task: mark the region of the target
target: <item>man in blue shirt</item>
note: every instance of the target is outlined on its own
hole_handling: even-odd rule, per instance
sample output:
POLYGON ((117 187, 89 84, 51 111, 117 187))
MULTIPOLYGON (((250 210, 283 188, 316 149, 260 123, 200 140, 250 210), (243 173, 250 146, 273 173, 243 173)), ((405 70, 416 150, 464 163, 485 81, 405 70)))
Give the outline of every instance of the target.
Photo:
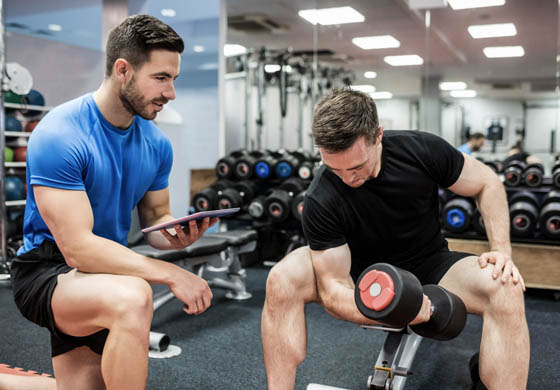
POLYGON ((478 132, 471 135, 468 142, 458 147, 458 150, 468 155, 470 155, 474 152, 476 152, 480 150, 483 146, 485 141, 485 136, 481 133, 478 132))
MULTIPOLYGON (((27 183, 29 188, 24 221, 24 243, 12 265, 12 279, 15 302, 25 317, 50 330, 54 371, 58 389, 95 388, 128 389, 145 389, 148 367, 149 332, 153 314, 151 283, 166 284, 185 305, 184 310, 189 314, 200 314, 210 306, 212 294, 205 280, 173 264, 138 255, 126 247, 132 209, 137 207, 142 228, 170 220, 168 178, 172 163, 171 141, 152 122, 168 101, 175 98, 174 81, 179 73, 183 41, 171 27, 149 15, 135 15, 128 18, 112 30, 108 38, 105 78, 98 90, 62 105, 49 112, 33 132, 28 145, 27 183)), ((217 220, 206 219, 199 225, 193 222, 187 227, 175 226, 172 234, 165 230, 146 233, 145 240, 154 247, 161 249, 181 249, 193 243, 217 220)))

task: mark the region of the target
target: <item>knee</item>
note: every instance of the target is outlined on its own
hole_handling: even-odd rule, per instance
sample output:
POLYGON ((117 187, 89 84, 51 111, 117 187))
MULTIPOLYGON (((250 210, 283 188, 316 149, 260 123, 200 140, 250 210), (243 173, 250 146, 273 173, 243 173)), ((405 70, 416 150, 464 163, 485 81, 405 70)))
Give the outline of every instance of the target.
POLYGON ((524 295, 520 283, 515 284, 510 280, 503 284, 499 279, 495 280, 491 279, 487 284, 486 292, 488 303, 487 310, 492 312, 494 314, 504 316, 524 316, 524 295))
POLYGON ((124 277, 122 281, 116 287, 112 293, 112 301, 111 305, 114 318, 122 324, 127 322, 131 326, 135 327, 140 326, 144 327, 145 324, 150 324, 153 316, 153 300, 152 289, 148 282, 140 278, 134 277, 124 277))
POLYGON ((315 286, 312 266, 310 258, 309 251, 300 248, 289 254, 272 268, 268 276, 266 284, 266 299, 269 304, 277 304, 286 301, 291 301, 299 296, 303 297, 309 290, 315 286))

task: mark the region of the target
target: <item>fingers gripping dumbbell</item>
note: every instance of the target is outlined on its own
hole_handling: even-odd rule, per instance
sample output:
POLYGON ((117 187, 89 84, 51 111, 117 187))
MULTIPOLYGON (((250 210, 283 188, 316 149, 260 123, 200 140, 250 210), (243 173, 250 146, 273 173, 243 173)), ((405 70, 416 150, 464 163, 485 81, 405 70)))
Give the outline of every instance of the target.
POLYGON ((355 301, 360 312, 367 317, 385 324, 401 328, 406 327, 418 314, 421 308, 424 294, 429 298, 432 303, 431 319, 427 322, 410 326, 410 329, 421 336, 442 340, 449 340, 457 336, 465 327, 467 314, 466 308, 462 300, 457 296, 437 285, 427 285, 422 287, 418 279, 411 273, 386 263, 378 263, 367 268, 360 276, 357 281, 355 291, 355 301))

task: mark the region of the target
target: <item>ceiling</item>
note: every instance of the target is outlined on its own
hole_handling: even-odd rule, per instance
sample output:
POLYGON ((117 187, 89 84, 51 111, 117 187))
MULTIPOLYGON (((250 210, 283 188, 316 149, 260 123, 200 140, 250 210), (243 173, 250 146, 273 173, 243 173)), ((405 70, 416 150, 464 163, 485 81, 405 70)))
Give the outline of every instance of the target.
POLYGON ((357 77, 355 84, 372 83, 378 91, 384 90, 391 91, 394 96, 419 96, 422 77, 428 75, 446 81, 466 81, 469 89, 475 89, 480 97, 531 99, 556 97, 556 58, 558 43, 558 0, 506 0, 506 4, 502 6, 462 10, 453 10, 450 6, 430 10, 430 28, 425 28, 425 10, 410 9, 406 0, 226 0, 228 17, 243 15, 260 15, 281 26, 272 31, 254 32, 237 30, 229 27, 227 39, 228 43, 238 43, 250 48, 266 47, 273 49, 290 49, 297 51, 319 49, 328 49, 335 53, 333 57, 320 59, 353 70, 357 77), (365 22, 330 26, 314 26, 298 16, 298 10, 327 7, 351 6, 365 16, 365 22), (517 29, 517 36, 473 40, 467 31, 468 25, 506 23, 514 23, 517 29), (399 48, 376 50, 363 50, 351 43, 353 36, 392 35, 402 43, 399 48), (485 46, 523 45, 526 55, 518 58, 486 58, 482 51, 485 46), (422 66, 391 67, 383 61, 384 55, 417 54, 425 59, 422 66), (377 79, 368 80, 363 77, 364 71, 376 71, 377 79))

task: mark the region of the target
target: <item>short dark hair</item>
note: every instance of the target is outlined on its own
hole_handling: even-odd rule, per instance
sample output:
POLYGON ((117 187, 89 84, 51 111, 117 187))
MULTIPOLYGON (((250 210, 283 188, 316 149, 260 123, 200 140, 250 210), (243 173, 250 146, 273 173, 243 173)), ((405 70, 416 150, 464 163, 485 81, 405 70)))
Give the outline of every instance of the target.
POLYGON ((485 135, 479 132, 478 132, 471 134, 469 139, 473 139, 476 140, 486 138, 485 135))
POLYGON ((117 59, 122 58, 126 60, 136 69, 140 67, 145 63, 149 61, 152 50, 166 50, 179 53, 182 53, 184 49, 184 43, 182 39, 171 27, 153 16, 142 14, 129 16, 125 19, 111 31, 108 37, 106 48, 107 57, 106 62, 106 77, 111 76, 113 65, 117 59))
POLYGON ((353 145, 358 138, 363 136, 368 144, 374 144, 379 131, 379 124, 376 104, 370 96, 364 93, 347 88, 334 90, 319 102, 314 111, 314 116, 312 126, 312 133, 316 147, 324 149, 329 153, 337 153, 346 150, 353 145))

